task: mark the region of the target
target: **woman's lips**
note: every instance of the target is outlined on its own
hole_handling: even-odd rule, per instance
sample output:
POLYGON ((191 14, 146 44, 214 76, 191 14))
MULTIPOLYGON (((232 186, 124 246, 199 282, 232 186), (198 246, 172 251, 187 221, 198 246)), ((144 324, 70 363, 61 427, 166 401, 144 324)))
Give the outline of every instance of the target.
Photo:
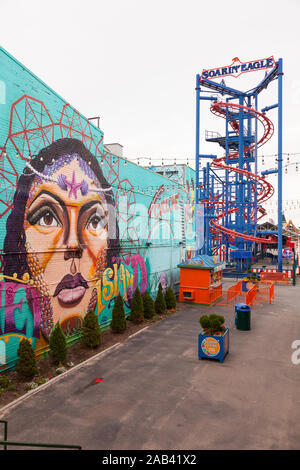
POLYGON ((74 276, 70 274, 65 275, 61 281, 60 281, 55 290, 53 297, 57 296, 59 301, 61 304, 70 306, 74 304, 79 302, 83 297, 88 286, 87 282, 79 272, 74 276))
POLYGON ((64 304, 72 304, 76 302, 78 302, 82 299, 84 295, 86 290, 84 286, 78 286, 74 288, 69 289, 71 288, 62 289, 57 296, 59 301, 64 304))

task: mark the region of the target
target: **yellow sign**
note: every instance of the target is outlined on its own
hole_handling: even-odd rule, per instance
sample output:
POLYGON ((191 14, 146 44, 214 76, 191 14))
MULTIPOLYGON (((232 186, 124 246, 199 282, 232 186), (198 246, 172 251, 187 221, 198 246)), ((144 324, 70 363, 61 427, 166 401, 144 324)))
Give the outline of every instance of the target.
POLYGON ((217 356, 220 351, 220 347, 219 342, 212 337, 208 337, 203 340, 201 344, 202 351, 208 356, 211 357, 217 356))

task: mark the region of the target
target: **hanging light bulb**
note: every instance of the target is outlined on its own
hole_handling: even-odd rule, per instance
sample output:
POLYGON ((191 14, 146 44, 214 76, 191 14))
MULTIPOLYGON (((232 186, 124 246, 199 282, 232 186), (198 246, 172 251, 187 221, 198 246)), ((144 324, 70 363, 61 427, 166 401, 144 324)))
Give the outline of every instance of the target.
POLYGON ((298 164, 296 164, 296 170, 298 173, 298 164))
POLYGON ((127 166, 127 160, 125 160, 124 165, 125 166, 127 166))
POLYGON ((285 169, 285 173, 287 174, 287 166, 285 169))
POLYGON ((203 167, 202 166, 201 159, 199 162, 199 168, 203 167))
POLYGON ((140 165, 140 161, 138 157, 138 165, 140 165))
POLYGON ((104 162, 102 157, 101 160, 100 164, 103 165, 104 162))
POLYGON ((164 167, 164 162, 162 158, 162 167, 164 167))
POLYGON ((174 166, 176 169, 176 158, 174 161, 174 166))
POLYGON ((289 157, 289 153, 288 155, 287 160, 288 165, 290 162, 289 157))
POLYGON ((262 165, 264 165, 264 155, 262 158, 262 165))

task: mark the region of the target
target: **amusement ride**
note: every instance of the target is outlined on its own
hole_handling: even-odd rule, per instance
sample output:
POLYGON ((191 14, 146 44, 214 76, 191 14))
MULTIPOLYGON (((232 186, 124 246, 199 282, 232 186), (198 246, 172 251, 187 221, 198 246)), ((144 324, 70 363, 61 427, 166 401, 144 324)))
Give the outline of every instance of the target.
POLYGON ((236 57, 230 66, 206 70, 196 76, 196 156, 195 160, 196 178, 196 255, 219 255, 223 261, 234 266, 237 272, 245 272, 251 263, 260 245, 274 243, 274 235, 278 240, 278 271, 282 273, 282 90, 283 62, 281 58, 277 62, 271 56, 270 58, 251 62, 242 62, 236 57), (225 123, 225 135, 212 131, 205 131, 206 142, 217 143, 223 150, 223 156, 200 154, 200 102, 210 101, 210 111, 216 117, 223 118, 225 123), (274 133, 274 124, 266 113, 277 108, 277 135, 278 139, 277 168, 258 173, 258 149, 270 140, 274 133), (263 204, 274 195, 274 188, 265 177, 272 173, 278 174, 278 231, 257 231, 257 225, 259 220, 267 214, 263 204), (244 73, 257 70, 266 70, 264 78, 253 88, 246 92, 227 86, 224 80, 225 75, 237 78, 244 73), (260 109, 258 103, 259 96, 272 83, 277 83, 278 95, 277 102, 260 109), (222 78, 221 83, 216 82, 216 78, 222 78), (210 161, 202 165, 203 159, 210 161))

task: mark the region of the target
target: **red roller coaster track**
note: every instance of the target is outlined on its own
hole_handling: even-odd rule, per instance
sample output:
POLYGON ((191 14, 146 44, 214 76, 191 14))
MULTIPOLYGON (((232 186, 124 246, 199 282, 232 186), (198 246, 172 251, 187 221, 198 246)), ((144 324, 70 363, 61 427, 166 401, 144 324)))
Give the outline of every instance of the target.
MULTIPOLYGON (((274 128, 273 124, 267 116, 260 112, 252 108, 236 104, 224 102, 214 102, 210 109, 212 113, 219 117, 226 118, 226 110, 228 110, 228 117, 233 116, 242 109, 244 113, 257 120, 263 125, 263 136, 255 143, 243 149, 245 154, 253 150, 257 144, 257 148, 265 144, 272 136, 274 132, 274 128)), ((272 185, 261 176, 243 169, 234 167, 223 163, 226 156, 213 160, 212 165, 220 169, 232 171, 243 175, 249 179, 260 184, 261 188, 257 194, 257 204, 260 204, 271 198, 274 193, 274 189, 272 185)), ((234 238, 241 238, 245 240, 261 243, 272 243, 272 239, 252 236, 229 229, 217 223, 216 221, 223 218, 224 216, 238 212, 238 206, 216 216, 216 220, 211 220, 210 223, 211 228, 215 231, 227 234, 234 238)), ((239 124, 235 119, 229 122, 233 130, 238 134, 240 130, 239 124)), ((229 155, 229 160, 234 159, 239 156, 239 151, 229 155)), ((262 214, 259 218, 265 215, 266 211, 262 207, 258 206, 258 210, 262 214)), ((217 201, 211 200, 207 204, 215 204, 217 201)), ((253 185, 252 190, 255 190, 253 185)))

